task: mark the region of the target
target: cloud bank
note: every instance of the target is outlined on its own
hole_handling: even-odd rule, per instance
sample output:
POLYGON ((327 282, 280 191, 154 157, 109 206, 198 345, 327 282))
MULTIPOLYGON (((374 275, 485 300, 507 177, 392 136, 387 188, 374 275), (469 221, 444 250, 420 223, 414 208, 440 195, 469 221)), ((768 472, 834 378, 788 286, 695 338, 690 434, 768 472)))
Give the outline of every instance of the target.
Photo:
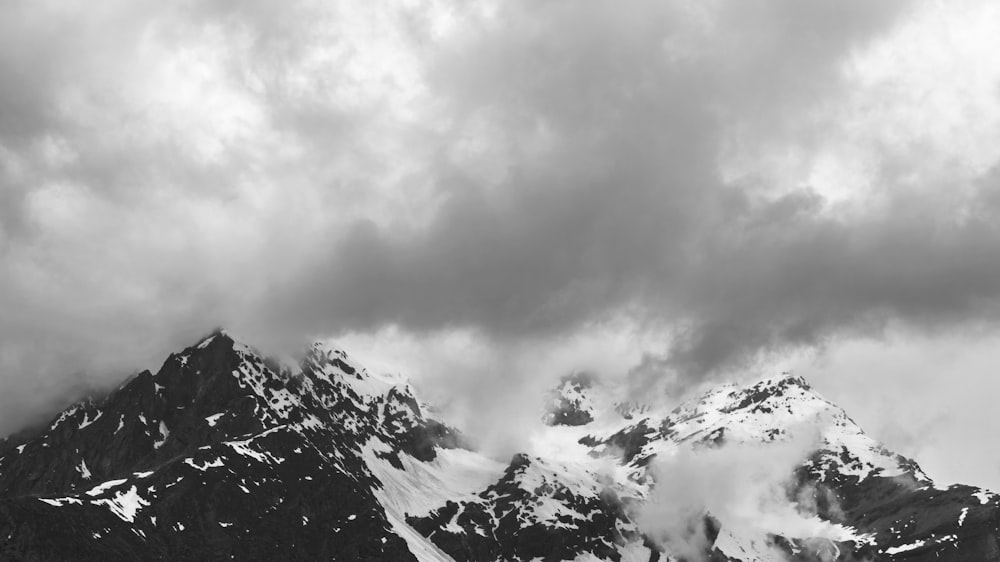
MULTIPOLYGON (((835 561, 839 554, 836 547, 829 547, 819 540, 846 541, 856 537, 849 529, 818 518, 814 497, 817 490, 808 485, 796 489, 794 472, 821 443, 817 428, 791 427, 790 439, 766 445, 729 442, 720 446, 697 449, 681 449, 670 455, 657 457, 650 466, 654 482, 649 498, 633 514, 639 529, 665 551, 675 553, 686 560, 705 561, 710 559, 716 538, 706 528, 706 517, 712 517, 715 525, 735 537, 766 537, 772 535, 806 540, 815 539, 817 559, 835 561)), ((757 548, 775 560, 792 559, 776 545, 757 544, 757 548)))
POLYGON ((694 382, 765 356, 881 332, 890 323, 929 333, 995 326, 1000 295, 998 157, 1000 113, 997 95, 998 11, 990 2, 802 2, 779 0, 758 4, 638 0, 633 3, 407 1, 390 7, 302 1, 281 4, 214 2, 25 3, 13 7, 0 24, 0 107, 0 432, 12 430, 53 403, 147 365, 215 325, 226 325, 266 348, 282 348, 307 337, 377 334, 392 329, 417 339, 471 333, 490 357, 621 325, 656 342, 644 350, 647 369, 694 382))

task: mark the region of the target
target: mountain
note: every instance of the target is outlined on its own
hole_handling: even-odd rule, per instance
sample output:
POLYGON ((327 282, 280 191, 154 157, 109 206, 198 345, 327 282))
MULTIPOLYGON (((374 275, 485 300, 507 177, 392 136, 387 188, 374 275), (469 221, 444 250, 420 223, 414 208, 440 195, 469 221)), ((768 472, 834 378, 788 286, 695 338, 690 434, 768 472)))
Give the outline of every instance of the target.
POLYGON ((1000 497, 972 486, 937 486, 914 461, 894 454, 869 437, 838 407, 818 396, 802 378, 780 376, 749 385, 725 385, 667 412, 621 402, 600 381, 581 375, 566 378, 552 393, 545 430, 532 437, 531 447, 501 463, 482 454, 422 400, 406 379, 370 373, 337 348, 314 343, 298 365, 270 360, 221 331, 168 358, 157 373, 142 372, 105 397, 75 404, 42 428, 0 441, 0 560, 568 560, 659 561, 882 560, 999 560, 1000 497))

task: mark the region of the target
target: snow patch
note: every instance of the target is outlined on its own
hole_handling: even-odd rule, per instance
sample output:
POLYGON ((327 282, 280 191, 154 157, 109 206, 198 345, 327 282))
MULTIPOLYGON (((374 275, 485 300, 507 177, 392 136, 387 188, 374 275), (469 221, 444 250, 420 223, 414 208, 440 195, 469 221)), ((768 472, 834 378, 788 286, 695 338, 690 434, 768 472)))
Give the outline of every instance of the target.
POLYGON ((995 497, 996 494, 981 489, 971 494, 980 501, 980 504, 985 505, 989 503, 991 499, 995 497))
POLYGON ((81 422, 78 429, 83 429, 88 426, 95 422, 102 417, 103 413, 104 412, 98 411, 96 416, 92 419, 89 418, 89 413, 85 413, 84 419, 81 422))
POLYGON ((142 508, 150 505, 150 503, 141 497, 138 493, 136 486, 131 486, 128 491, 120 492, 111 498, 107 499, 95 500, 91 503, 101 503, 107 505, 113 513, 126 522, 133 523, 136 515, 142 508))
POLYGON ((66 497, 61 498, 37 498, 41 501, 48 504, 53 506, 60 507, 64 505, 73 504, 81 504, 84 502, 78 498, 66 497))
POLYGON ((110 489, 122 484, 126 482, 126 479, 115 479, 106 481, 92 488, 85 493, 88 495, 93 496, 97 496, 110 489))
POLYGON ((363 447, 362 456, 369 468, 382 485, 380 489, 375 490, 376 496, 386 510, 393 510, 396 514, 416 516, 424 515, 450 501, 459 501, 471 497, 495 481, 503 472, 505 466, 478 453, 462 449, 438 449, 435 460, 424 463, 404 453, 398 455, 404 470, 397 469, 387 460, 378 457, 376 453, 390 451, 390 447, 375 438, 363 447))
POLYGON ((248 439, 241 441, 232 441, 223 443, 231 448, 237 453, 243 456, 252 458, 264 464, 280 464, 285 460, 268 452, 254 449, 249 445, 254 439, 248 439))
POLYGON ((910 543, 885 549, 885 553, 890 555, 894 554, 898 554, 901 552, 908 552, 912 550, 915 550, 927 544, 927 541, 916 541, 910 543))
POLYGON ((161 420, 159 423, 159 433, 160 437, 153 445, 154 449, 158 449, 164 444, 170 433, 164 422, 161 420))
POLYGON ((51 424, 50 429, 53 429, 59 426, 62 422, 75 414, 81 408, 80 404, 75 404, 59 414, 56 420, 51 424))
POLYGON ((205 471, 211 468, 216 468, 224 466, 224 464, 221 458, 218 457, 213 460, 209 461, 202 465, 200 465, 191 458, 184 459, 184 462, 193 468, 201 471, 205 471))

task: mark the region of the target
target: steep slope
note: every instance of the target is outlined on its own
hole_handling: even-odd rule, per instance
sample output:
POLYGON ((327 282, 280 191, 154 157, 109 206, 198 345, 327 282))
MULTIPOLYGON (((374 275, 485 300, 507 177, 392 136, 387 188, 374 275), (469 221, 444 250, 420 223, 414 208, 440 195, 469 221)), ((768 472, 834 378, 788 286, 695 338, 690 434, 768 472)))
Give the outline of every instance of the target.
MULTIPOLYGON (((735 444, 755 444, 765 448, 789 440, 794 432, 815 432, 816 441, 790 481, 788 499, 800 502, 805 491, 817 516, 851 531, 854 553, 894 560, 997 560, 998 498, 992 493, 970 486, 937 487, 915 462, 891 452, 865 434, 844 411, 816 394, 802 378, 783 376, 746 386, 725 385, 666 414, 654 412, 635 417, 619 428, 607 423, 580 439, 596 451, 612 450, 624 460, 631 481, 645 482, 649 475, 648 467, 658 456, 669 457, 684 449, 717 448, 735 444)), ((724 533, 728 538, 724 547, 740 541, 724 533)))
POLYGON ((670 412, 619 403, 599 380, 583 375, 570 376, 554 389, 545 428, 526 439, 527 452, 500 463, 473 450, 456 431, 438 419, 404 379, 370 373, 333 347, 315 343, 296 366, 268 360, 221 331, 168 358, 157 373, 142 372, 105 398, 75 404, 38 431, 0 442, 0 560, 268 559, 309 560, 689 560, 738 561, 805 560, 1000 560, 997 543, 1000 497, 971 486, 938 487, 913 461, 892 453, 868 436, 839 408, 819 396, 800 378, 782 376, 747 385, 724 385, 670 412), (688 515, 685 532, 699 538, 695 549, 678 549, 675 530, 657 528, 665 492, 706 479, 712 488, 736 494, 744 478, 760 478, 760 458, 779 484, 780 501, 808 526, 752 521, 709 501, 688 515), (734 466, 702 476, 682 465, 716 454, 734 466))
POLYGON ((412 526, 430 538, 456 560, 572 560, 584 553, 602 560, 621 560, 620 548, 639 538, 634 528, 630 526, 613 491, 588 470, 563 465, 553 465, 541 459, 517 454, 499 479, 477 495, 462 502, 449 502, 425 516, 409 518, 412 526))
POLYGON ((374 494, 380 485, 368 469, 360 451, 369 440, 380 439, 389 444, 388 459, 406 451, 422 459, 433 459, 436 446, 452 446, 457 437, 440 423, 424 419, 408 387, 377 380, 350 363, 343 353, 314 346, 297 372, 272 368, 248 347, 220 332, 169 358, 156 376, 144 371, 101 402, 84 402, 65 411, 36 437, 18 445, 8 444, 0 458, 0 559, 204 559, 208 558, 403 559, 413 558, 374 494))

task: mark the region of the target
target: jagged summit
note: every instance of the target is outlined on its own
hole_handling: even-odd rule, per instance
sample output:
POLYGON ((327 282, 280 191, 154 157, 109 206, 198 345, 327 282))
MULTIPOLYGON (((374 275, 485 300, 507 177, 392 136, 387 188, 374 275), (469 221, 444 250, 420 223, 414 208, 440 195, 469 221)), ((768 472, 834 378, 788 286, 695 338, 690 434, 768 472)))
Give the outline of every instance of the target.
POLYGON ((216 342, 221 343, 237 350, 258 354, 258 352, 248 343, 229 329, 224 327, 217 327, 203 337, 199 339, 193 344, 185 348, 182 353, 188 353, 194 349, 204 349, 216 342))
POLYGON ((221 328, 169 357, 156 373, 142 372, 102 399, 83 401, 64 411, 39 433, 8 444, 0 451, 0 559, 57 560, 211 559, 490 560, 673 560, 669 545, 641 524, 637 510, 654 496, 670 460, 735 447, 775 451, 804 434, 811 438, 785 480, 791 502, 838 531, 835 537, 818 537, 791 530, 763 534, 717 513, 691 524, 706 528, 705 556, 712 560, 821 560, 846 558, 919 561, 944 559, 996 560, 1000 498, 971 486, 937 487, 915 462, 892 453, 861 430, 843 410, 815 393, 803 378, 784 374, 748 384, 724 384, 669 411, 624 406, 601 381, 581 374, 565 378, 552 392, 545 432, 530 436, 531 448, 501 464, 475 451, 446 421, 435 417, 403 377, 372 373, 328 341, 312 344, 298 363, 271 361, 221 328))

